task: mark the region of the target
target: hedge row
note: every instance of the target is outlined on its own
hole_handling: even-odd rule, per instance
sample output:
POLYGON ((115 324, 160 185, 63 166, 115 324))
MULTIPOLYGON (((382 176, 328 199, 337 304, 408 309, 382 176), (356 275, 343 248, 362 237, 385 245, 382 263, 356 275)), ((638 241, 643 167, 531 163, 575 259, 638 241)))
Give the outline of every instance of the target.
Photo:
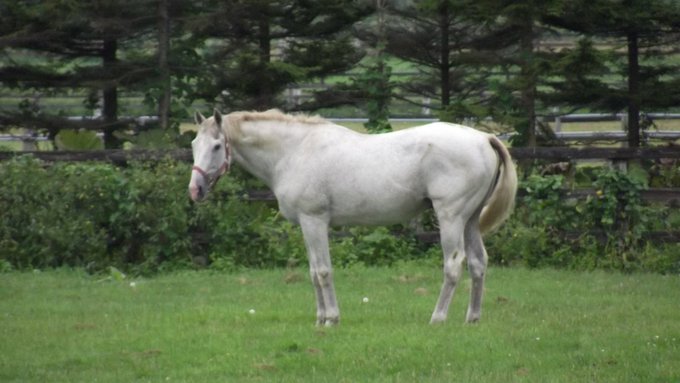
MULTIPOLYGON (((181 267, 208 266, 221 269, 240 267, 277 267, 306 261, 306 255, 300 231, 278 216, 274 203, 250 203, 243 201, 246 188, 259 187, 238 171, 222 179, 208 201, 200 204, 192 203, 186 193, 191 166, 169 160, 153 164, 139 163, 125 168, 103 163, 56 163, 49 166, 33 158, 26 156, 0 163, 0 269, 29 269, 68 266, 83 267, 92 272, 106 270, 111 266, 143 274, 181 267)), ((395 238, 385 229, 352 229, 352 236, 333 242, 336 264, 363 262, 369 264, 388 264, 405 255, 418 253, 413 240, 395 238)))
MULTIPOLYGON (((119 167, 103 163, 58 163, 47 165, 26 155, 0 164, 0 269, 29 269, 68 266, 85 268, 94 273, 112 266, 141 274, 147 274, 174 268, 203 267, 230 269, 241 267, 276 267, 307 262, 301 232, 278 216, 274 203, 246 203, 241 197, 247 188, 258 187, 249 177, 236 171, 221 180, 211 198, 206 203, 192 204, 187 195, 190 165, 169 160, 152 164, 142 163, 119 167)), ((509 222, 486 240, 491 262, 499 264, 521 264, 533 266, 643 270, 670 273, 680 272, 680 247, 676 244, 654 244, 644 239, 646 230, 674 230, 680 228, 680 213, 671 209, 655 209, 639 201, 640 184, 623 174, 609 171, 598 171, 592 181, 600 190, 599 196, 583 201, 564 201, 560 191, 566 185, 563 176, 528 177, 521 187, 526 190, 509 222)), ((438 247, 418 244, 412 235, 393 236, 387 228, 346 228, 349 234, 333 240, 331 249, 335 265, 362 263, 369 265, 388 265, 398 260, 423 257, 441 259, 438 247)), ((436 230, 436 222, 426 217, 426 229, 436 230)))
POLYGON ((641 191, 646 188, 647 178, 644 174, 631 175, 603 168, 594 168, 581 181, 596 189, 596 195, 581 199, 565 199, 564 190, 575 186, 562 175, 544 176, 530 175, 520 185, 524 195, 518 198, 516 210, 507 223, 487 240, 487 248, 496 263, 505 264, 519 263, 532 267, 544 266, 583 269, 593 269, 597 268, 630 271, 636 270, 666 273, 680 273, 680 242, 665 243, 656 241, 648 236, 652 232, 666 232, 677 233, 680 229, 680 209, 659 205, 646 204, 641 198, 641 191))

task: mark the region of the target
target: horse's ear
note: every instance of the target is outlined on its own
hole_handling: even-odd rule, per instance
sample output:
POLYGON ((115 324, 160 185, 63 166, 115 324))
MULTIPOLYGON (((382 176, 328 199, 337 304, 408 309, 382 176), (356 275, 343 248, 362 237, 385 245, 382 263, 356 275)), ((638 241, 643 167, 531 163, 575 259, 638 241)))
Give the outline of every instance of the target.
POLYGON ((217 125, 221 127, 222 123, 222 115, 215 107, 213 115, 214 119, 217 124, 217 125))
POLYGON ((205 117, 198 111, 196 111, 195 114, 195 121, 197 125, 200 125, 205 119, 205 117))

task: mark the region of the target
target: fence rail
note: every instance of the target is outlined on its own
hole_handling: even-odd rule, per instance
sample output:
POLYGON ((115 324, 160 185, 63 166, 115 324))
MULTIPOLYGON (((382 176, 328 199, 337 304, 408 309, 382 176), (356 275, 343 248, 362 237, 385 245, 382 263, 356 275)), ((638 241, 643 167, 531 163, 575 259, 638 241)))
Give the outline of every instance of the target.
MULTIPOLYGON (((627 137, 625 131, 625 124, 626 114, 617 113, 586 113, 582 114, 552 115, 540 116, 542 122, 550 122, 554 123, 555 136, 560 140, 569 141, 625 141, 627 137), (590 131, 568 132, 562 131, 562 124, 573 122, 604 122, 607 121, 621 121, 622 125, 621 130, 601 131, 590 131)), ((646 130, 641 132, 643 139, 676 140, 680 139, 680 130, 646 130)), ((15 141, 31 142, 42 141, 48 141, 47 136, 31 134, 7 135, 9 134, 0 135, 0 142, 15 141)), ((390 122, 395 123, 403 122, 414 123, 427 123, 440 121, 436 118, 426 117, 414 117, 410 118, 390 118, 390 122)), ((646 113, 645 117, 651 120, 680 120, 680 113, 646 113)), ((157 121, 159 117, 153 116, 121 117, 121 120, 132 121, 141 126, 157 121)), ((328 120, 337 123, 366 123, 368 118, 357 118, 329 117, 328 120)), ((64 118, 69 121, 90 121, 95 122, 99 121, 99 117, 83 116, 71 116, 64 118)), ((500 135, 501 139, 508 139, 512 133, 500 135)))
MULTIPOLYGON (((656 147, 628 148, 614 148, 592 147, 577 148, 573 147, 518 147, 509 149, 514 159, 523 160, 543 160, 562 161, 591 159, 609 160, 613 161, 643 159, 651 160, 660 159, 680 159, 680 146, 660 146, 656 147)), ((190 149, 152 150, 135 150, 114 149, 110 150, 80 151, 0 151, 0 161, 23 155, 31 155, 39 159, 47 161, 103 161, 122 164, 132 161, 155 161, 166 158, 171 158, 176 160, 188 162, 192 160, 192 155, 190 149)))
POLYGON ((527 147, 509 148, 514 159, 527 159, 548 160, 565 161, 574 160, 597 159, 616 161, 622 160, 651 159, 676 159, 680 158, 680 146, 660 146, 656 147, 626 148, 614 148, 592 147, 577 148, 573 147, 527 147))
MULTIPOLYGON (((555 137, 560 140, 570 142, 579 141, 583 142, 612 141, 623 142, 627 140, 627 134, 623 131, 591 131, 569 132, 560 131, 555 133, 555 137)), ((648 131, 642 132, 642 138, 646 140, 652 139, 657 140, 673 141, 680 139, 680 131, 668 130, 661 130, 659 131, 648 131)), ((26 134, 18 135, 9 135, 5 134, 0 136, 0 142, 13 142, 20 141, 25 143, 40 142, 46 142, 51 140, 47 136, 26 134)), ((417 119, 393 119, 392 122, 397 122, 401 121, 419 123, 427 123, 437 121, 437 119, 419 118, 417 119)), ((338 122, 357 122, 362 123, 367 121, 362 118, 347 118, 345 119, 337 119, 338 122)), ((498 137, 504 140, 508 140, 514 133, 507 133, 498 137)), ((98 137, 103 137, 103 133, 98 133, 98 137)))
POLYGON ((154 150, 135 150, 112 149, 108 150, 78 151, 0 151, 0 161, 5 160, 24 155, 30 155, 41 160, 52 162, 73 162, 98 161, 109 162, 118 165, 124 165, 130 162, 158 161, 168 158, 184 162, 188 162, 192 161, 192 152, 188 149, 154 150))

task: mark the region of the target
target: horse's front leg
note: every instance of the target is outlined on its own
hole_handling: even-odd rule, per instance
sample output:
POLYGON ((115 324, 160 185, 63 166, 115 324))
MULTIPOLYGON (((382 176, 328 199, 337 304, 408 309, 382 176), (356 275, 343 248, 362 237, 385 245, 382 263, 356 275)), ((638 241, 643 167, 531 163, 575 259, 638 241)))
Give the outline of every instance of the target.
POLYGON ((334 289, 332 267, 329 250, 328 237, 328 221, 322 217, 310 216, 302 216, 299 220, 302 229, 309 260, 310 270, 310 277, 315 288, 317 305, 317 325, 331 326, 339 323, 339 309, 334 289))

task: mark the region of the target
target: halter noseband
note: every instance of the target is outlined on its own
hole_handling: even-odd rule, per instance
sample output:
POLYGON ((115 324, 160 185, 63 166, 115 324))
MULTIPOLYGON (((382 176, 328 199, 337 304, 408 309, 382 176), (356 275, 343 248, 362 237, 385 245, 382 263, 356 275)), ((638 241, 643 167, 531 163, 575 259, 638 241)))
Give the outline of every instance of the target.
POLYGON ((192 165, 192 171, 196 171, 206 180, 209 187, 211 189, 222 175, 229 172, 231 164, 231 154, 229 142, 225 138, 225 160, 214 177, 212 177, 204 170, 200 167, 196 165, 192 165))

